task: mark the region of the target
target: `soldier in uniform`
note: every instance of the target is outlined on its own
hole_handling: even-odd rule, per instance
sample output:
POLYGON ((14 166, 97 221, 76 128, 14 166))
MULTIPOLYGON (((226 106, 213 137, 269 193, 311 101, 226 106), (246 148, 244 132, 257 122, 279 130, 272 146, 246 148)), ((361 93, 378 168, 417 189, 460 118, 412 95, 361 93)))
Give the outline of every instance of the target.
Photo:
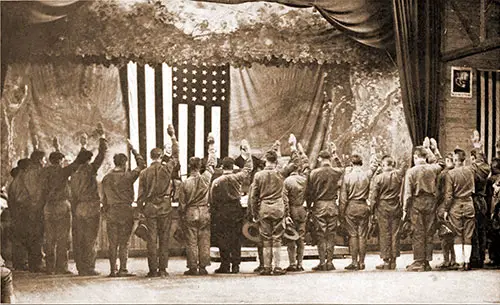
POLYGON ((486 201, 486 187, 490 171, 490 166, 486 163, 484 154, 473 149, 470 156, 471 162, 475 170, 475 179, 474 183, 475 189, 472 195, 475 211, 475 226, 472 243, 471 268, 483 268, 485 259, 486 243, 486 229, 489 213, 486 201))
POLYGON ((44 250, 46 251, 46 273, 51 274, 55 273, 62 274, 72 274, 68 269, 68 253, 70 241, 71 221, 71 209, 69 191, 68 179, 87 159, 82 150, 78 155, 74 162, 65 167, 62 167, 65 156, 59 150, 59 145, 57 139, 54 139, 54 147, 56 151, 51 153, 49 156, 50 165, 43 170, 43 182, 45 185, 44 197, 45 201, 44 212, 45 244, 44 250))
POLYGON ((239 273, 239 267, 241 260, 241 232, 243 224, 244 212, 241 203, 241 188, 243 183, 249 176, 252 170, 253 166, 252 158, 250 154, 250 148, 246 140, 243 140, 241 147, 241 157, 246 161, 243 170, 237 173, 233 173, 234 160, 229 157, 225 157, 222 162, 223 171, 222 175, 214 180, 211 187, 210 196, 210 208, 215 224, 215 238, 220 251, 221 263, 218 269, 214 273, 239 273))
POLYGON ((380 255, 383 260, 383 264, 376 266, 376 269, 387 270, 394 270, 396 267, 396 260, 400 255, 400 240, 399 231, 402 213, 402 207, 400 198, 404 175, 406 170, 404 166, 399 169, 394 169, 395 161, 391 156, 387 155, 382 157, 381 163, 383 172, 375 176, 371 182, 372 186, 369 197, 372 210, 372 215, 376 216, 379 227, 379 231, 380 255))
POLYGON ((414 255, 414 262, 406 267, 408 271, 430 271, 432 269, 429 263, 432 259, 433 245, 432 239, 435 231, 435 225, 437 198, 436 199, 437 191, 436 184, 438 175, 444 167, 444 163, 442 159, 436 144, 432 146, 432 151, 428 139, 426 139, 424 146, 417 146, 414 151, 413 156, 415 166, 411 168, 407 171, 405 179, 403 203, 403 220, 409 212, 413 234, 412 235, 412 243, 414 255), (436 163, 438 157, 440 162, 436 163))
POLYGON ((489 261, 486 265, 489 267, 496 267, 500 266, 500 233, 498 229, 493 227, 494 224, 500 224, 500 158, 493 158, 491 164, 491 174, 487 183, 487 205, 489 210, 488 217, 489 221, 488 240, 489 238, 488 247, 488 251, 489 261))
POLYGON ((252 186, 250 202, 251 211, 254 219, 258 220, 260 234, 263 244, 263 249, 264 267, 259 274, 264 275, 282 275, 287 272, 280 267, 280 261, 281 239, 284 232, 284 226, 283 221, 288 212, 288 208, 285 204, 282 197, 284 175, 277 169, 278 161, 278 154, 273 149, 265 153, 266 168, 256 174, 252 186), (272 263, 274 260, 274 269, 272 269, 272 263))
MULTIPOLYGON (((454 153, 450 153, 445 156, 445 162, 446 168, 442 170, 438 177, 437 192, 438 190, 438 200, 437 217, 438 221, 442 223, 446 223, 444 217, 445 207, 444 203, 444 198, 445 178, 449 170, 454 169, 453 154, 454 153)), ((456 263, 456 258, 455 253, 453 248, 454 240, 454 235, 447 235, 442 237, 441 242, 441 246, 443 253, 443 263, 436 268, 441 269, 446 269, 451 267, 455 267, 456 263)))
POLYGON ((339 213, 336 201, 338 197, 339 183, 344 172, 344 169, 340 167, 332 167, 331 161, 332 156, 329 150, 324 150, 319 153, 319 168, 312 170, 307 180, 306 195, 307 209, 311 215, 315 224, 319 259, 319 264, 312 269, 315 271, 322 271, 335 270, 333 263, 335 240, 335 230, 337 226, 339 213))
POLYGON ((141 172, 139 179, 138 201, 138 206, 141 212, 146 217, 146 225, 149 230, 149 238, 147 242, 149 271, 146 277, 163 277, 167 276, 169 242, 172 214, 172 210, 170 194, 170 186, 172 174, 178 163, 179 151, 178 144, 175 135, 175 131, 172 125, 169 125, 167 130, 172 142, 172 156, 168 157, 161 148, 155 148, 151 150, 150 155, 153 162, 149 167, 141 172), (158 255, 158 245, 159 247, 159 258, 158 255))
POLYGON ((133 147, 130 141, 128 141, 128 148, 134 156, 137 164, 136 168, 127 172, 127 165, 128 157, 122 153, 114 155, 113 160, 116 167, 102 179, 103 207, 106 217, 107 231, 109 246, 110 277, 120 277, 133 276, 133 274, 128 272, 127 265, 129 241, 131 236, 134 223, 134 208, 131 206, 134 199, 134 189, 133 184, 139 177, 142 170, 146 168, 146 162, 138 152, 133 147), (120 267, 117 271, 117 255, 120 259, 120 267))
POLYGON ((475 176, 480 175, 481 169, 481 164, 474 163, 470 166, 465 166, 464 164, 466 157, 465 151, 457 148, 454 152, 454 158, 455 168, 449 171, 445 179, 445 207, 444 218, 449 219, 456 234, 454 247, 457 261, 463 270, 471 270, 470 260, 472 249, 472 240, 475 224, 475 211, 472 196, 475 190, 474 184, 475 176))
POLYGON ((101 201, 99 195, 97 184, 97 173, 103 162, 107 151, 107 143, 102 132, 99 142, 99 150, 97 155, 91 164, 92 152, 84 148, 87 143, 87 138, 85 134, 81 139, 82 149, 82 153, 85 157, 84 162, 71 177, 70 186, 71 187, 73 226, 73 251, 76 265, 79 275, 84 276, 89 276, 100 275, 95 269, 96 251, 96 245, 98 233, 100 225, 100 217, 101 201))
POLYGON ((213 137, 210 133, 208 137, 209 155, 203 174, 199 174, 203 163, 199 157, 191 157, 189 161, 190 175, 188 179, 181 184, 179 191, 179 214, 185 231, 186 241, 187 270, 183 275, 208 275, 206 267, 210 265, 210 215, 208 201, 210 185, 212 176, 216 162, 213 137))
POLYGON ((378 167, 372 164, 371 169, 367 171, 362 170, 363 161, 359 155, 355 154, 351 156, 351 162, 353 167, 351 172, 345 174, 340 191, 339 210, 340 218, 345 220, 346 227, 349 234, 349 244, 352 257, 352 263, 344 268, 347 270, 365 270, 365 265, 364 261, 366 254, 366 245, 368 233, 368 226, 370 214, 370 207, 367 201, 369 194, 371 178, 378 167))

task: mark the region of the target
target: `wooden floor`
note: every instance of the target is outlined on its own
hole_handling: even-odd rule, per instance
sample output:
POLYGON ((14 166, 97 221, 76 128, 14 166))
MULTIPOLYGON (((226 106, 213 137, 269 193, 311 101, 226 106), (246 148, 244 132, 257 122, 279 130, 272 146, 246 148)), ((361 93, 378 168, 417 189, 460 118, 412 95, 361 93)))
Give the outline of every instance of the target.
MULTIPOLYGON (((213 263, 208 269, 211 275, 200 277, 189 277, 182 275, 186 268, 184 258, 171 258, 169 267, 170 277, 149 279, 144 277, 147 271, 147 260, 143 258, 130 258, 129 270, 139 275, 133 278, 107 278, 110 263, 102 258, 97 261, 97 269, 104 274, 96 277, 34 275, 26 272, 15 272, 13 277, 17 303, 219 303, 386 303, 489 303, 500 302, 500 270, 484 270, 467 272, 451 271, 438 271, 419 273, 404 272, 404 266, 412 261, 411 254, 403 254, 398 263, 398 269, 394 271, 377 271, 374 266, 380 262, 377 254, 371 254, 366 258, 367 270, 356 272, 342 270, 351 261, 347 258, 334 260, 337 271, 319 273, 310 271, 318 262, 314 259, 304 261, 306 272, 290 274, 280 277, 272 276, 264 277, 253 274, 252 270, 256 267, 257 262, 243 262, 241 266, 242 273, 237 275, 216 275, 212 272, 218 267, 219 263, 213 263)), ((432 265, 440 264, 441 254, 436 254, 432 265)), ((283 258, 282 266, 288 266, 287 258, 283 258)), ((75 271, 74 262, 70 263, 70 270, 75 271)))

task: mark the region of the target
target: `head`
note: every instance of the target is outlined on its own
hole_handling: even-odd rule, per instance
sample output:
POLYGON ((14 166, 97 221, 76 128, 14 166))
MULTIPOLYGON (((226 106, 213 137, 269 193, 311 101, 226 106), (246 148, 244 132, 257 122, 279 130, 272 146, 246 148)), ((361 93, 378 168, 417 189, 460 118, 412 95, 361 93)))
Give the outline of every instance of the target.
POLYGON ((382 167, 383 171, 390 171, 394 169, 395 163, 395 162, 392 156, 388 155, 384 155, 382 158, 381 163, 382 161, 382 167))
POLYGON ((93 155, 93 153, 91 151, 84 149, 80 152, 80 155, 82 163, 89 163, 93 155))
POLYGON ((125 154, 121 153, 113 155, 113 159, 114 165, 118 168, 126 169, 127 167, 128 158, 125 154))
POLYGON ((275 150, 270 150, 265 153, 266 166, 273 166, 277 165, 278 160, 278 156, 275 150))
POLYGON ((232 171, 234 167, 235 161, 233 158, 229 157, 224 157, 222 161, 222 166, 223 170, 228 171, 232 171))
POLYGON ((447 169, 453 169, 454 167, 454 163, 453 159, 454 155, 453 153, 447 153, 445 156, 445 165, 447 169))
POLYGON ((463 162, 464 163, 466 158, 466 154, 464 150, 460 149, 455 149, 454 152, 453 160, 456 167, 461 166, 463 166, 463 162))
POLYGON ((158 161, 162 158, 163 154, 163 150, 159 148, 153 148, 150 152, 150 156, 153 161, 158 161))
POLYGON ((353 166, 357 166, 359 167, 363 165, 363 162, 361 156, 357 154, 353 154, 350 159, 351 162, 353 166))
POLYGON ((65 156, 60 152, 52 152, 49 156, 49 160, 50 164, 55 165, 62 165, 62 161, 64 160, 65 156))
POLYGON ((415 164, 420 163, 426 163, 427 153, 426 149, 422 146, 419 146, 415 147, 413 155, 414 162, 415 164))
POLYGON ((43 167, 47 164, 46 156, 44 151, 36 150, 32 152, 30 156, 30 160, 35 164, 38 164, 43 167))
POLYGON ((323 150, 319 152, 318 160, 320 163, 321 164, 330 164, 331 162, 331 157, 332 159, 331 153, 327 150, 323 150))
POLYGON ((20 171, 19 167, 15 167, 11 169, 10 174, 12 178, 16 178, 18 174, 19 174, 21 170, 20 171))
POLYGON ((491 162, 491 171, 492 175, 500 175, 500 158, 493 158, 491 162))
POLYGON ((287 169, 290 174, 298 174, 299 172, 299 166, 295 165, 297 164, 292 163, 287 166, 287 169))
POLYGON ((200 172, 202 165, 202 160, 198 157, 191 157, 189 160, 189 169, 191 173, 200 172))
POLYGON ((485 157, 483 153, 474 149, 470 153, 470 158, 471 162, 482 161, 484 162, 485 161, 485 157))

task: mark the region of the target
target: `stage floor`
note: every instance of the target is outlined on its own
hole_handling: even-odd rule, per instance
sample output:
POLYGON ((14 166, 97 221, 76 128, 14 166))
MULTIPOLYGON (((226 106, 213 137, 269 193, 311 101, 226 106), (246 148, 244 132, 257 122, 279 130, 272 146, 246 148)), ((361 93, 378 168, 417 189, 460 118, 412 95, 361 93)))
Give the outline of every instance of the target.
MULTIPOLYGON (((317 264, 317 259, 304 260, 306 272, 289 274, 282 276, 259 276, 252 273, 257 264, 253 262, 242 262, 240 275, 216 275, 212 272, 218 267, 219 263, 213 263, 208 269, 211 275, 202 277, 189 277, 182 275, 186 266, 184 258, 178 257, 170 259, 169 277, 149 279, 144 277, 147 272, 147 260, 143 258, 131 258, 129 262, 129 270, 139 276, 131 278, 107 278, 109 271, 109 262, 103 258, 97 261, 97 268, 103 275, 95 277, 80 277, 75 275, 61 276, 51 276, 21 272, 14 272, 14 286, 18 303, 258 303, 437 303, 500 303, 500 270, 476 270, 468 272, 448 271, 438 271, 414 273, 404 271, 404 267, 412 261, 412 254, 405 253, 398 261, 397 271, 382 271, 374 270, 376 264, 380 262, 377 254, 369 254, 366 260, 367 270, 356 272, 342 270, 351 261, 347 258, 333 260, 338 270, 330 272, 312 272, 311 268, 317 264)), ((431 265, 439 264, 442 258, 441 254, 436 254, 431 265)), ((75 272, 75 264, 71 261, 70 270, 75 272)), ((284 257, 282 265, 287 267, 288 261, 284 257)))

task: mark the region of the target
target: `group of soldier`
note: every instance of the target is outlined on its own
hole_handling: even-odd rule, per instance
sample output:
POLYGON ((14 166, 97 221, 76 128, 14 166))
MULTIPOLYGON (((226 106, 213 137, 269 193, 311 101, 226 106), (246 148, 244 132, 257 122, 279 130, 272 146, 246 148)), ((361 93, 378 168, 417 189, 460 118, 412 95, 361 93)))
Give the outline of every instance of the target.
MULTIPOLYGON (((415 261, 406 268, 410 271, 430 271, 433 251, 433 237, 437 230, 442 238, 444 263, 437 268, 471 269, 471 255, 480 268, 485 261, 486 229, 491 220, 499 218, 500 159, 494 158, 490 168, 481 151, 471 150, 470 165, 466 165, 466 152, 460 148, 442 158, 434 139, 428 140, 414 149, 413 158, 414 166, 407 170, 404 164, 397 166, 392 156, 372 157, 366 170, 360 155, 352 155, 347 166, 340 163, 333 144, 319 153, 317 168, 313 168, 303 148, 292 134, 289 139, 291 155, 288 161, 281 157, 279 142, 264 154, 263 161, 252 155, 249 143, 244 139, 240 146, 241 155, 234 159, 229 157, 218 160, 215 155, 214 140, 210 133, 207 140, 208 158, 191 157, 188 162, 190 176, 176 187, 172 180, 179 168, 179 148, 173 127, 169 125, 167 130, 171 145, 151 150, 152 163, 148 168, 144 159, 128 141, 128 147, 138 166, 129 171, 127 153, 113 155, 114 168, 105 175, 102 181, 102 192, 98 191, 97 173, 107 154, 107 143, 102 126, 98 126, 99 144, 97 157, 87 148, 87 137, 81 136, 81 149, 73 162, 68 165, 57 140, 53 141, 54 151, 49 154, 49 165, 45 167, 45 153, 36 147, 29 159, 21 159, 11 173, 13 179, 8 188, 8 201, 12 216, 15 248, 23 248, 27 251, 29 271, 62 274, 68 273, 68 252, 72 235, 74 257, 79 275, 95 275, 96 245, 101 213, 105 216, 109 247, 110 277, 134 276, 127 267, 129 241, 137 218, 146 234, 149 277, 164 277, 168 275, 169 245, 174 191, 178 195, 180 222, 184 234, 188 269, 184 275, 206 275, 210 259, 211 234, 220 250, 221 263, 214 273, 238 273, 241 260, 241 233, 244 219, 256 223, 259 229, 259 266, 255 271, 263 275, 277 275, 304 270, 303 264, 307 220, 312 220, 319 258, 315 271, 336 270, 333 262, 336 237, 341 227, 347 231, 352 261, 345 270, 364 270, 370 224, 378 226, 381 262, 377 269, 391 270, 396 268, 396 260, 400 255, 400 234, 411 234, 415 261), (286 268, 281 267, 280 251, 286 227, 297 232, 298 238, 286 241, 290 265, 286 268), (134 207, 134 183, 139 178, 137 207, 134 207), (241 202, 244 194, 248 194, 248 206, 246 214, 241 202)), ((489 257, 493 264, 500 264, 499 247, 497 243, 490 245, 489 257)), ((14 269, 25 269, 23 255, 13 255, 14 269)))

